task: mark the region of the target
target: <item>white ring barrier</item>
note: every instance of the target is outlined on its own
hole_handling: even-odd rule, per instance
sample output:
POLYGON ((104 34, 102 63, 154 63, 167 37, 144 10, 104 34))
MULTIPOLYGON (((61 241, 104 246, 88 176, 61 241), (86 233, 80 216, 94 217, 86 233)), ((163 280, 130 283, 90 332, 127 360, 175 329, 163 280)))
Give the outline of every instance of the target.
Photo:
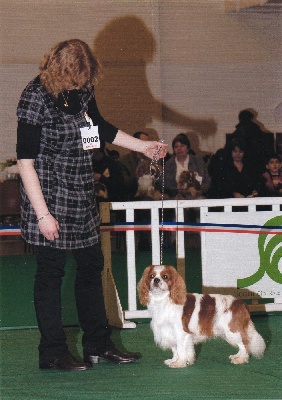
POLYGON ((136 326, 127 319, 150 318, 147 310, 137 310, 135 232, 143 228, 151 231, 152 245, 152 265, 160 265, 160 229, 176 231, 176 267, 181 275, 185 277, 185 246, 184 235, 185 231, 200 231, 201 243, 202 287, 204 293, 212 293, 231 294, 250 302, 249 306, 252 311, 282 311, 282 214, 281 210, 282 198, 278 197, 264 198, 183 200, 149 201, 101 203, 100 208, 101 220, 102 243, 105 259, 104 284, 106 307, 110 324, 124 328, 136 326), (128 310, 122 310, 111 270, 111 245, 110 230, 124 230, 126 234, 126 243, 128 286, 128 310), (143 227, 137 224, 134 218, 134 211, 142 209, 150 210, 152 223, 143 227), (110 210, 125 210, 126 221, 123 226, 115 227, 110 226, 110 210), (175 224, 167 225, 165 220, 163 227, 159 218, 161 208, 168 209, 174 209, 176 218, 175 224), (185 210, 191 208, 199 208, 199 223, 189 225, 189 221, 185 222, 185 210), (237 207, 246 207, 238 212, 237 207), (267 205, 267 209, 257 210, 267 205))

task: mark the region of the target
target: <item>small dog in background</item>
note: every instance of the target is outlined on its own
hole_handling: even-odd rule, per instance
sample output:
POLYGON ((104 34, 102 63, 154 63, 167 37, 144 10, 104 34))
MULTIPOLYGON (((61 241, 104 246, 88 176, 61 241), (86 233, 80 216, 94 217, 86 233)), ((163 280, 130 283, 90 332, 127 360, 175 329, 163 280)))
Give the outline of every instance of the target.
POLYGON ((191 171, 182 171, 179 177, 178 184, 177 182, 177 187, 178 193, 176 197, 177 200, 183 200, 198 199, 203 198, 202 194, 201 193, 201 186, 199 182, 196 178, 196 176, 195 172, 191 171))
MULTIPOLYGON (((155 181, 156 177, 159 177, 160 169, 158 172, 154 165, 151 165, 151 159, 143 159, 137 167, 136 170, 136 175, 138 184, 138 188, 135 197, 147 198, 154 200, 160 200, 162 197, 161 193, 158 187, 158 182, 155 181)), ((159 165, 159 169, 161 168, 159 165)))
POLYGON ((151 328, 153 332, 155 343, 164 350, 171 349, 173 354, 172 358, 164 361, 170 368, 182 368, 195 363, 195 352, 194 345, 213 337, 220 337, 224 339, 231 345, 239 349, 237 354, 228 356, 232 364, 243 364, 248 362, 250 354, 258 358, 262 357, 266 347, 263 339, 257 331, 251 319, 249 310, 244 302, 230 295, 213 294, 209 295, 197 294, 187 294, 185 282, 172 266, 148 266, 145 270, 141 279, 138 284, 138 291, 140 303, 147 306, 151 319, 151 328))

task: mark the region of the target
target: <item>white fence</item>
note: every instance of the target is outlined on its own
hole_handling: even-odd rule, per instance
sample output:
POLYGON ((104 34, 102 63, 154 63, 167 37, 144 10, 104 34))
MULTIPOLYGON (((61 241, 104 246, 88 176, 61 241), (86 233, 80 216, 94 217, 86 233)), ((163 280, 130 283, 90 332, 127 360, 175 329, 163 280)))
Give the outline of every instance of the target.
POLYGON ((161 261, 161 245, 160 238, 162 229, 176 230, 176 267, 181 274, 185 276, 185 246, 184 235, 185 231, 200 231, 201 243, 202 281, 203 293, 214 293, 231 294, 250 302, 250 310, 282 311, 282 215, 281 210, 282 198, 273 198, 202 200, 127 202, 104 203, 101 208, 102 230, 102 241, 105 257, 105 266, 104 285, 107 311, 111 324, 123 327, 132 327, 136 325, 126 320, 149 317, 147 310, 137 310, 136 280, 135 237, 136 230, 140 228, 134 219, 134 211, 142 209, 150 210, 151 220, 149 227, 144 228, 151 230, 152 244, 152 265, 159 265, 161 261), (111 272, 110 229, 107 225, 110 221, 110 210, 125 210, 126 223, 117 229, 126 231, 126 242, 128 285, 128 310, 122 310, 111 272), (173 209, 176 217, 174 227, 160 221, 161 208, 166 209, 173 209), (197 223, 191 224, 185 220, 185 211, 189 208, 199 208, 199 219, 197 223))

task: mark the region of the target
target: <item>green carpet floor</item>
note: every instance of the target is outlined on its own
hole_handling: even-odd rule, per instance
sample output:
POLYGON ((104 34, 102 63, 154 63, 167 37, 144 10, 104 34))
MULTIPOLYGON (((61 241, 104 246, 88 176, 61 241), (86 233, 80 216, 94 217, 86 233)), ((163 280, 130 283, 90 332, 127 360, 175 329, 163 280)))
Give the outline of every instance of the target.
MULTIPOLYGON (((281 316, 255 316, 254 321, 259 331, 266 339, 268 347, 264 359, 258 360, 252 358, 247 365, 231 365, 227 357, 235 351, 225 342, 218 340, 212 340, 202 345, 197 347, 197 360, 194 365, 183 369, 171 369, 164 365, 163 360, 170 357, 170 352, 165 352, 155 346, 150 329, 149 323, 139 323, 136 329, 130 330, 115 330, 113 336, 116 343, 121 347, 142 353, 142 359, 134 364, 118 365, 102 362, 94 366, 91 370, 83 372, 40 371, 37 367, 37 355, 38 333, 36 329, 1 331, 1 374, 2 400, 12 400, 16 399, 27 400, 59 400, 126 399, 132 400, 139 399, 196 400, 201 399, 281 399, 282 387, 281 342, 282 320, 281 316)), ((81 348, 80 344, 81 334, 78 328, 67 328, 68 337, 71 351, 76 355, 81 355, 81 348)))
MULTIPOLYGON (((53 400, 131 399, 183 399, 282 399, 282 343, 281 339, 282 325, 282 316, 277 314, 252 316, 256 326, 267 342, 267 348, 264 358, 260 360, 251 358, 249 364, 236 366, 229 363, 228 356, 236 351, 222 340, 212 340, 197 347, 197 360, 194 365, 183 369, 171 369, 164 365, 163 360, 171 356, 170 351, 165 352, 155 345, 148 320, 138 320, 136 329, 124 330, 113 329, 113 338, 118 347, 131 351, 136 351, 142 353, 142 359, 137 363, 125 365, 118 365, 102 362, 85 372, 39 371, 37 363, 37 349, 39 337, 33 310, 32 291, 35 264, 32 256, 6 256, 2 258, 1 275, 1 351, 0 355, 1 377, 1 400, 53 400)), ((69 257, 63 287, 63 312, 65 325, 75 325, 76 315, 72 290, 74 274, 74 262, 69 257)), ((123 307, 127 307, 125 253, 115 252, 113 256, 113 271, 123 307)), ((193 267, 186 270, 186 280, 189 291, 199 291, 201 278, 199 250, 190 248, 187 260, 193 267)), ((81 341, 81 332, 77 326, 66 327, 70 351, 79 358, 82 354, 81 341)), ((150 252, 137 253, 137 279, 141 276, 144 266, 150 263, 150 252)), ((167 251, 164 255, 164 261, 173 263, 174 253, 167 251)))

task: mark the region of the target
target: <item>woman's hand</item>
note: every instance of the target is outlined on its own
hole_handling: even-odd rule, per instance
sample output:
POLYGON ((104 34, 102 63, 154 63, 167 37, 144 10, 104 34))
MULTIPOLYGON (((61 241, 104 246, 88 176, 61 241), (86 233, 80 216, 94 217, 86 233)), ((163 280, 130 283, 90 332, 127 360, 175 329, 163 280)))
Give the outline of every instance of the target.
POLYGON ((18 166, 19 170, 26 192, 37 217, 38 225, 40 231, 46 239, 50 240, 54 240, 59 237, 59 224, 57 220, 50 214, 49 210, 44 198, 39 180, 37 173, 34 168, 34 159, 23 159, 18 161, 18 166))
POLYGON ((46 239, 52 241, 58 238, 59 238, 59 224, 57 220, 50 214, 48 214, 38 221, 38 226, 40 231, 44 236, 46 239))
POLYGON ((119 130, 113 142, 114 145, 120 146, 127 149, 142 153, 146 156, 155 160, 165 157, 167 150, 167 145, 161 142, 153 141, 144 141, 133 137, 120 130, 119 130))
POLYGON ((146 156, 150 158, 155 160, 159 160, 160 158, 164 158, 167 153, 167 144, 161 143, 162 142, 150 141, 144 141, 144 147, 142 153, 146 156))

